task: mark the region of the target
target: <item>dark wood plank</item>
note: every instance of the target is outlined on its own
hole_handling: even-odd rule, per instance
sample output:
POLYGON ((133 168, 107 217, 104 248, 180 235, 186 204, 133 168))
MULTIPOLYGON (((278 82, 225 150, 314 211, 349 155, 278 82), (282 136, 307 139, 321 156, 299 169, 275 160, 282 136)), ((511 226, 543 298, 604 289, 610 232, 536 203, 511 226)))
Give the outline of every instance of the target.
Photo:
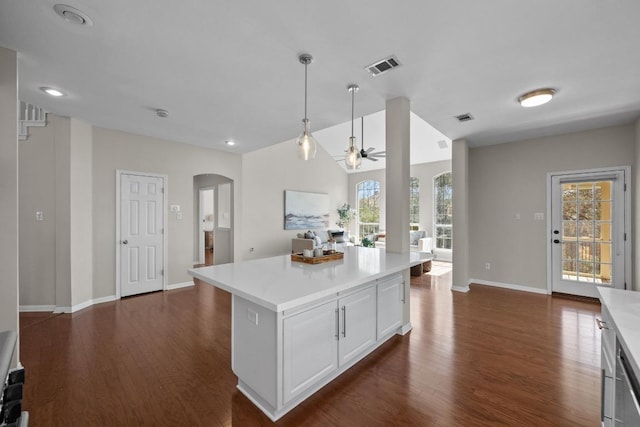
MULTIPOLYGON (((595 426, 599 424, 600 384, 600 333, 593 321, 600 311, 599 304, 475 285, 468 294, 450 292, 451 274, 434 267, 435 273, 412 278, 411 298, 413 332, 403 337, 397 336, 282 418, 277 426, 475 426, 498 425, 527 426, 595 426)), ((149 294, 95 306, 72 315, 21 313, 21 355, 27 374, 24 404, 33 426, 261 426, 274 424, 237 390, 230 359, 230 294, 198 282, 196 287, 149 294)))

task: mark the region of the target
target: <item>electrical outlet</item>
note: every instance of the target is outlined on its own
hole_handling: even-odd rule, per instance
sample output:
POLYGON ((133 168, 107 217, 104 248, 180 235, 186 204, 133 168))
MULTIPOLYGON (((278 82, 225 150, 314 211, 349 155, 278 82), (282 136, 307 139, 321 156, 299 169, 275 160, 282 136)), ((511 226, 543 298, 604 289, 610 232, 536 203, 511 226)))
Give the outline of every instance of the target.
POLYGON ((492 265, 488 262, 486 263, 485 264, 485 268, 486 270, 490 270, 491 266, 492 265))

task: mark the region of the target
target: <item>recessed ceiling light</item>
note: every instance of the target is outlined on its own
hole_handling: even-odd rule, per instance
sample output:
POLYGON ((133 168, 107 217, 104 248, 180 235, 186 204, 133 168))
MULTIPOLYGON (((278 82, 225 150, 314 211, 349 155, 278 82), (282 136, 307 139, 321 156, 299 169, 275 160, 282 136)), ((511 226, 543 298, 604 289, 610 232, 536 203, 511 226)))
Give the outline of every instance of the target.
POLYGON ((83 12, 73 7, 67 5, 61 4, 55 4, 54 7, 54 11, 61 17, 66 21, 74 24, 90 26, 94 24, 91 18, 83 12))
POLYGON ((518 102, 524 107, 533 107, 545 104, 551 100, 553 96, 556 92, 556 90, 551 88, 543 88, 545 89, 540 89, 529 92, 522 95, 518 98, 518 102))
POLYGON ((48 87, 42 87, 39 89, 51 96, 58 97, 60 97, 64 95, 64 93, 54 88, 48 87))
POLYGON ((229 146, 234 146, 235 144, 235 142, 231 140, 227 140, 226 139, 225 144, 229 146))

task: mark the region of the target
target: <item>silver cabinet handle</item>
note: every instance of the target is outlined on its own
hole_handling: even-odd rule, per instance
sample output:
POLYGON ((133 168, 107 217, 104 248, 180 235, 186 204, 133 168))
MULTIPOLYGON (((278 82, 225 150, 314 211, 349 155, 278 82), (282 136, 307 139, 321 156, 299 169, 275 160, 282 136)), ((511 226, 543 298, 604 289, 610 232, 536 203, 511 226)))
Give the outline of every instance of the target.
POLYGON ((343 317, 343 330, 342 334, 345 339, 346 337, 346 306, 344 306, 342 307, 343 317))
POLYGON ((607 325, 607 322, 597 318, 595 319, 599 329, 601 330, 605 329, 609 329, 607 325))
POLYGON ((123 239, 122 244, 127 245, 128 244, 128 240, 124 240, 123 239))
POLYGON ((336 331, 335 336, 336 340, 339 340, 339 334, 340 336, 339 327, 339 310, 337 307, 335 310, 335 315, 336 331))

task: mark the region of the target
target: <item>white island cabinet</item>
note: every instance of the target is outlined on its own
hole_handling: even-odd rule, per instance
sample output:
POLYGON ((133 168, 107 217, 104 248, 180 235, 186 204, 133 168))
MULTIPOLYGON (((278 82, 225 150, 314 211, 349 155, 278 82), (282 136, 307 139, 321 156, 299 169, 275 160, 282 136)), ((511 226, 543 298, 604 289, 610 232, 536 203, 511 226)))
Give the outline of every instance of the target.
POLYGON ((238 377, 238 389, 274 421, 278 419, 312 394, 342 373, 395 334, 406 333, 410 328, 410 324, 403 324, 403 309, 408 291, 403 274, 409 267, 425 261, 421 254, 392 254, 376 248, 350 247, 345 249, 344 259, 316 265, 293 262, 288 255, 189 270, 191 275, 232 294, 232 369, 238 377))
POLYGON ((602 318, 597 320, 602 333, 601 346, 601 424, 606 427, 613 426, 640 426, 640 407, 638 403, 640 371, 637 363, 640 359, 640 292, 629 291, 599 287, 598 290, 602 306, 601 311, 602 318))

